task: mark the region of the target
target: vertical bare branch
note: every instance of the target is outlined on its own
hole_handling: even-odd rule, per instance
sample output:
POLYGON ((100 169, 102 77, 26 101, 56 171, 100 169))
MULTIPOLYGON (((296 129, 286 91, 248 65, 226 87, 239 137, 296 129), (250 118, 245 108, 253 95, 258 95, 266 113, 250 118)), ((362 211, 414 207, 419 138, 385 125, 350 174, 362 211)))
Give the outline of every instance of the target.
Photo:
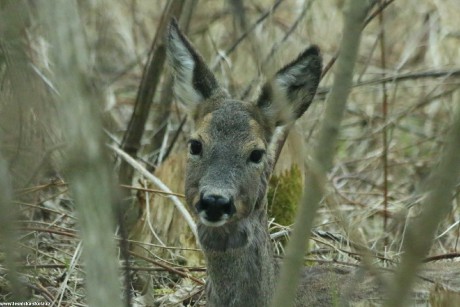
POLYGON ((2 154, 4 158, 8 162, 13 188, 22 188, 34 182, 42 175, 52 170, 53 166, 52 160, 56 157, 53 148, 59 140, 59 129, 52 129, 56 117, 54 111, 48 106, 53 103, 49 101, 44 93, 44 83, 33 64, 27 32, 27 28, 31 23, 29 14, 30 8, 27 1, 3 1, 0 11, 2 23, 0 31, 0 49, 1 69, 0 113, 0 141, 2 145, 2 154))
POLYGON ((419 219, 408 227, 406 237, 404 241, 404 254, 398 271, 394 280, 391 284, 390 294, 386 306, 396 307, 401 306, 405 306, 405 299, 407 297, 419 266, 431 247, 435 232, 441 219, 450 211, 451 206, 452 194, 460 174, 460 160, 458 154, 460 150, 460 109, 457 104, 457 113, 453 123, 451 131, 445 141, 445 148, 442 154, 439 166, 433 172, 426 185, 428 193, 425 199, 422 203, 424 210, 419 219))
POLYGON ((88 56, 81 22, 76 1, 55 2, 45 1, 40 1, 37 6, 40 18, 44 26, 50 45, 51 56, 54 66, 54 74, 56 87, 59 93, 60 104, 63 115, 62 127, 68 144, 67 150, 66 165, 68 176, 78 212, 82 239, 84 243, 83 257, 85 262, 86 276, 87 302, 89 306, 122 306, 120 295, 120 289, 116 251, 113 236, 115 221, 112 203, 113 191, 113 180, 108 157, 104 149, 104 141, 98 107, 91 94, 90 86, 86 81, 85 74, 88 70, 88 56))
MULTIPOLYGON (((0 221, 1 229, 0 236, 1 250, 4 255, 4 263, 6 270, 13 301, 22 301, 23 295, 23 288, 19 281, 16 262, 17 256, 16 233, 13 228, 13 224, 17 219, 17 211, 12 202, 13 179, 10 170, 15 168, 16 164, 29 165, 27 159, 21 156, 23 122, 21 120, 23 115, 21 111, 27 104, 27 98, 32 97, 31 91, 26 91, 27 80, 27 58, 23 43, 21 33, 24 29, 28 20, 27 7, 24 1, 5 1, 1 7, 0 13, 4 23, 0 32, 0 67, 6 66, 6 77, 11 88, 11 97, 6 98, 7 94, 3 92, 0 98, 0 111, 2 124, 0 128, 1 137, 0 142, 0 221), (12 145, 5 141, 4 136, 10 137, 19 129, 18 136, 13 137, 12 145), (8 146, 14 147, 14 151, 8 155, 4 155, 8 146)), ((15 185, 20 186, 25 182, 21 181, 15 185)))
MULTIPOLYGON (((388 103, 388 98, 386 82, 382 82, 382 120, 383 124, 382 135, 383 151, 382 155, 383 169, 383 200, 384 212, 387 213, 388 209, 388 140, 387 125, 388 103)), ((386 46, 385 41, 384 15, 384 11, 382 9, 379 14, 380 32, 380 47, 381 63, 382 69, 385 75, 386 67, 386 55, 385 50, 386 46)), ((383 233, 385 233, 387 229, 388 218, 386 213, 384 216, 383 233)), ((386 236, 385 241, 385 246, 387 245, 388 239, 386 236)))
POLYGON ((350 0, 343 31, 342 51, 338 58, 337 69, 332 89, 327 101, 325 114, 319 134, 317 149, 314 153, 314 160, 310 168, 312 172, 306 179, 302 204, 299 208, 290 242, 287 248, 286 256, 272 306, 292 306, 299 281, 301 269, 303 262, 303 256, 306 249, 310 231, 315 213, 323 194, 322 188, 324 184, 326 172, 330 169, 334 153, 335 142, 337 138, 343 113, 352 82, 354 66, 357 56, 364 19, 368 8, 366 0, 350 0))
MULTIPOLYGON (((163 69, 166 56, 165 46, 162 39, 166 28, 172 16, 179 17, 181 13, 185 0, 170 0, 167 4, 159 24, 158 29, 151 47, 147 63, 144 69, 143 76, 138 91, 133 112, 126 132, 122 144, 123 151, 127 152, 130 156, 135 157, 140 147, 142 136, 144 132, 145 126, 152 103, 163 69)), ((130 165, 123 161, 120 166, 119 177, 121 183, 130 184, 132 179, 133 171, 130 165)))
MULTIPOLYGON (((163 141, 166 135, 168 122, 171 109, 171 105, 173 98, 173 76, 168 75, 162 85, 160 92, 160 97, 158 101, 153 103, 152 107, 155 111, 152 115, 152 122, 153 130, 157 131, 152 138, 149 148, 147 148, 147 152, 157 152, 161 149, 163 141)), ((183 14, 179 17, 179 23, 184 32, 187 33, 189 28, 194 9, 198 5, 198 0, 194 0, 188 1, 184 4, 183 14)), ((163 161, 166 159, 176 139, 173 138, 168 149, 165 153, 158 153, 158 155, 154 155, 152 160, 150 160, 151 164, 146 168, 150 171, 154 172, 156 167, 163 161)), ((179 135, 181 128, 180 126, 175 138, 179 135)))
POLYGON ((20 301, 21 295, 20 286, 16 270, 15 260, 16 260, 14 256, 16 248, 15 243, 15 234, 13 230, 13 223, 16 219, 16 214, 12 202, 12 195, 10 178, 6 161, 0 156, 0 225, 2 225, 2 230, 0 236, 0 240, 5 257, 5 267, 8 271, 8 278, 12 292, 13 300, 20 301))
MULTIPOLYGON (((144 133, 145 127, 155 94, 160 81, 166 57, 166 53, 163 38, 165 31, 171 17, 174 16, 178 18, 181 14, 184 4, 184 0, 170 0, 166 5, 159 23, 156 34, 151 46, 146 65, 144 68, 142 79, 138 89, 134 107, 127 129, 122 142, 121 148, 132 157, 136 157, 141 145, 141 140, 144 133)), ((132 227, 138 219, 138 209, 125 203, 121 208, 119 220, 124 222, 124 228, 128 234, 132 227)), ((133 168, 122 159, 120 166, 118 175, 120 183, 131 184, 133 173, 133 168)), ((169 108, 167 100, 163 107, 163 110, 169 108)), ((130 193, 127 189, 125 192, 130 193)), ((128 194, 123 197, 127 198, 128 194)))

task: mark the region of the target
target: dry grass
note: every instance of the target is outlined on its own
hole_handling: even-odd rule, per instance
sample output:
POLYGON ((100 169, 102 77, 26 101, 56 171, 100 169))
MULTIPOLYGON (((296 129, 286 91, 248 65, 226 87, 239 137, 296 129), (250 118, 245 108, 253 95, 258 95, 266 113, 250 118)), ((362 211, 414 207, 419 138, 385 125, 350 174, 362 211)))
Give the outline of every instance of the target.
MULTIPOLYGON (((317 214, 308 258, 309 263, 336 262, 355 266, 361 261, 392 269, 400 259, 406 227, 420 215, 427 176, 438 163, 445 136, 460 100, 460 3, 456 0, 394 1, 385 9, 383 20, 375 17, 364 30, 352 91, 347 107, 333 168, 329 175, 328 193, 317 214)), ((49 170, 60 172, 60 154, 48 154, 63 143, 56 121, 47 120, 51 107, 41 105, 27 115, 33 119, 22 126, 24 133, 17 136, 17 122, 1 121, 0 138, 5 145, 20 141, 31 146, 2 146, 2 153, 9 162, 15 154, 30 166, 16 162, 10 171, 18 177, 14 204, 19 210, 18 264, 28 301, 55 302, 56 306, 85 306, 84 271, 80 261, 81 245, 72 197, 56 175, 49 176, 49 170)), ((219 58, 241 35, 228 2, 201 0, 195 9, 188 35, 214 68, 219 80, 239 97, 249 84, 253 84, 250 96, 255 94, 264 74, 270 74, 313 42, 321 47, 326 64, 336 55, 339 44, 344 0, 303 1, 285 0, 255 28, 253 38, 258 54, 253 54, 254 46, 245 39, 229 55, 219 58), (285 38, 306 5, 308 7, 294 31, 285 38), (276 45, 276 51, 267 64, 263 62, 276 45)), ((166 1, 127 0, 114 2, 102 1, 79 3, 93 66, 85 73, 100 93, 100 102, 108 133, 115 144, 120 142, 130 117, 148 51, 166 1)), ((137 256, 132 256, 133 286, 138 297, 143 286, 151 301, 165 305, 200 297, 200 282, 205 275, 201 257, 181 220, 170 211, 163 213, 168 219, 156 216, 150 226, 144 218, 173 206, 167 198, 138 191, 135 198, 149 202, 142 206, 142 219, 133 231, 131 242, 137 256), (183 278, 192 274, 198 281, 183 278), (180 250, 186 245, 193 250, 180 250)), ((452 197, 451 211, 440 224, 429 255, 435 261, 456 262, 460 256, 460 183, 452 197)), ((280 162, 290 164, 301 160, 296 154, 314 149, 318 124, 332 80, 333 68, 324 77, 315 103, 295 128, 299 137, 295 146, 306 146, 298 150, 289 150, 280 162)), ((40 25, 32 22, 26 30, 29 60, 41 74, 34 76, 42 95, 53 95, 46 78, 53 74, 53 65, 47 61, 47 44, 43 39, 40 25)), ((153 152, 149 144, 159 127, 148 121, 139 155, 140 161, 155 161, 155 155, 166 150, 173 139, 185 114, 181 106, 173 102, 162 147, 153 152)), ((180 133, 169 158, 155 173, 182 194, 183 158, 185 134, 180 133)), ((277 1, 258 0, 243 2, 250 25, 277 1)), ((459 295, 433 287, 431 303, 437 307, 459 295)), ((0 301, 8 301, 11 290, 5 280, 7 274, 0 263, 0 301)), ((0 119, 8 110, 9 90, 0 94, 0 119)), ((274 221, 271 225, 273 233, 288 230, 274 221)), ((135 173, 134 186, 149 186, 135 173)), ((282 252, 281 235, 275 245, 282 252)), ((159 103, 161 92, 157 92, 153 101, 159 103)), ((5 258, 0 251, 0 261, 5 258)))

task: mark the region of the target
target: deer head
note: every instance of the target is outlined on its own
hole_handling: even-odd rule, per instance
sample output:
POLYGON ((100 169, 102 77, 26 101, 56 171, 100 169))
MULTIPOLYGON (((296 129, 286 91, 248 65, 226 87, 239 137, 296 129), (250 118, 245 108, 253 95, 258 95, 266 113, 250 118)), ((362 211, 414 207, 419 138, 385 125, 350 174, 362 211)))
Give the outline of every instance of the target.
POLYGON ((295 60, 277 72, 263 87, 259 98, 254 101, 241 101, 233 98, 221 86, 200 55, 179 29, 177 23, 173 20, 170 25, 167 38, 167 49, 169 61, 175 76, 175 95, 187 108, 194 123, 194 129, 188 141, 188 160, 186 174, 186 200, 189 208, 198 218, 200 226, 219 228, 246 219, 256 211, 264 210, 267 181, 272 169, 274 148, 273 135, 276 127, 292 123, 304 113, 313 100, 320 78, 322 63, 318 48, 314 46, 307 49, 295 60))

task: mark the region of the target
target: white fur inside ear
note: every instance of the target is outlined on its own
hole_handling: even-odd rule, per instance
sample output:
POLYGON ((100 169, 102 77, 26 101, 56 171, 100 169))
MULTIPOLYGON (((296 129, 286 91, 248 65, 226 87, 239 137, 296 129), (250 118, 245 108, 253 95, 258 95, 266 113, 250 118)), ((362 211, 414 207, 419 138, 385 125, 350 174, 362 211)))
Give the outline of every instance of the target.
POLYGON ((276 118, 276 122, 279 123, 287 124, 292 122, 296 120, 295 113, 295 104, 290 102, 288 96, 288 88, 289 84, 284 83, 284 80, 279 80, 282 78, 276 77, 272 82, 272 102, 267 115, 272 118, 276 118))
POLYGON ((282 87, 287 88, 293 85, 306 82, 307 75, 305 72, 309 63, 308 61, 305 61, 298 63, 295 65, 284 71, 276 76, 276 80, 278 84, 282 87))
POLYGON ((169 43, 168 53, 171 65, 175 73, 174 91, 177 98, 185 104, 197 104, 204 99, 202 96, 193 86, 193 75, 196 63, 191 53, 180 37, 178 33, 174 31, 171 35, 169 43))

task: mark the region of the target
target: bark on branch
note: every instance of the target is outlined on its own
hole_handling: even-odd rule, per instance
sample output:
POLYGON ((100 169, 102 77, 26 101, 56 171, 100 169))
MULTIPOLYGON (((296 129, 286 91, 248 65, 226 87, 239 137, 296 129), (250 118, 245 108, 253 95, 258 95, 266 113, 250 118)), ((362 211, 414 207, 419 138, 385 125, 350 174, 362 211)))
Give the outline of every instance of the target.
POLYGON ((85 264, 87 300, 89 306, 121 306, 118 259, 116 252, 116 244, 113 238, 115 227, 113 178, 108 156, 104 146, 104 139, 101 120, 98 115, 100 111, 94 99, 93 91, 87 81, 88 77, 84 74, 89 71, 89 58, 81 20, 78 13, 79 9, 76 1, 41 1, 36 5, 50 47, 50 57, 54 66, 54 83, 59 94, 57 97, 62 115, 61 128, 68 143, 66 149, 65 166, 78 213, 81 236, 84 248, 82 256, 85 264))
POLYGON ((303 198, 299 208, 290 242, 288 246, 280 277, 272 306, 293 306, 295 294, 299 283, 300 274, 303 263, 303 256, 306 250, 311 228, 316 210, 324 193, 322 189, 324 185, 326 173, 330 168, 333 158, 335 145, 339 130, 341 120, 351 86, 354 67, 360 42, 361 33, 368 6, 366 0, 349 1, 349 6, 346 16, 340 55, 338 59, 336 73, 333 86, 327 101, 325 115, 319 133, 317 149, 313 156, 313 160, 309 167, 310 173, 306 178, 303 198))

